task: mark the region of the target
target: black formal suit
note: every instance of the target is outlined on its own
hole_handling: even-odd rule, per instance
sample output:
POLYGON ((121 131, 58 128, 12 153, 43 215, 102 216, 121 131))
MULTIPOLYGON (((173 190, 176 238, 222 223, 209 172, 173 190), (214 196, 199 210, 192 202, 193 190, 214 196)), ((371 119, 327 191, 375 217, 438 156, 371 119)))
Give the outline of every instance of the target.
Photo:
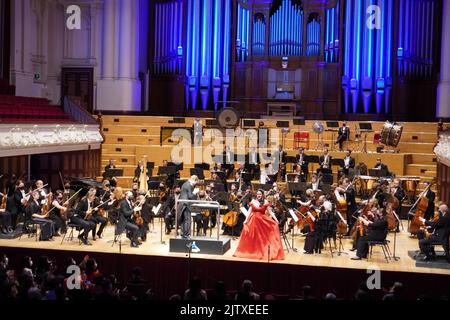
POLYGON ((341 174, 348 176, 349 174, 350 169, 354 169, 355 167, 355 161, 353 157, 344 157, 344 163, 341 169, 341 174), (348 163, 346 166, 346 161, 348 161, 348 163))
POLYGON ((255 151, 256 152, 251 152, 246 155, 245 160, 246 166, 250 171, 249 173, 253 174, 254 176, 258 176, 260 173, 260 157, 259 153, 255 151))
POLYGON ((25 214, 25 208, 21 200, 23 199, 23 195, 21 191, 22 190, 16 189, 14 192, 13 196, 14 200, 14 204, 11 208, 11 213, 14 215, 20 216, 24 216, 25 214))
POLYGON ((229 178, 232 174, 234 170, 234 166, 235 156, 233 152, 229 151, 224 151, 222 155, 222 160, 221 158, 222 164, 222 168, 226 169, 226 177, 229 178))
POLYGON ((11 214, 9 210, 8 209, 8 203, 9 199, 12 199, 12 197, 13 196, 9 197, 6 195, 5 194, 2 198, 0 195, 0 204, 3 200, 3 197, 6 197, 6 209, 5 207, 4 211, 0 211, 0 224, 2 231, 6 233, 12 226, 11 218, 11 214))
POLYGON ((17 225, 17 220, 19 212, 17 208, 16 203, 14 197, 14 193, 12 193, 11 196, 7 196, 6 205, 6 213, 7 211, 10 215, 10 226, 13 228, 11 229, 15 229, 17 225))
POLYGON ((136 246, 138 242, 138 236, 139 228, 136 224, 131 221, 133 221, 134 211, 133 207, 130 204, 128 200, 124 199, 120 201, 119 218, 116 228, 116 235, 117 235, 127 230, 129 233, 128 237, 131 239, 131 245, 136 246))
POLYGON ((430 220, 434 215, 435 205, 435 192, 433 192, 430 188, 425 195, 426 198, 428 198, 428 206, 424 215, 424 217, 426 220, 430 220))
POLYGON ((393 194, 394 197, 398 199, 399 203, 400 205, 401 203, 401 202, 405 196, 406 195, 404 191, 401 187, 398 187, 393 194))
POLYGON ((349 230, 351 229, 354 223, 354 218, 352 217, 356 211, 357 210, 356 195, 355 189, 351 186, 349 186, 345 192, 345 197, 347 204, 347 221, 349 225, 349 230))
POLYGON ((418 236, 419 242, 419 246, 422 253, 429 257, 435 252, 432 249, 432 245, 438 244, 442 244, 448 246, 448 237, 450 230, 450 213, 448 213, 444 216, 441 216, 436 222, 430 221, 425 222, 426 226, 430 226, 432 230, 428 231, 433 233, 431 235, 427 240, 424 236, 424 232, 419 232, 418 236))
MULTIPOLYGON (((92 228, 92 234, 94 240, 97 233, 97 236, 101 237, 104 229, 106 227, 108 219, 105 217, 101 216, 98 214, 98 210, 94 211, 92 216, 91 221, 95 223, 95 226, 93 230, 92 228), (97 231, 97 224, 101 224, 100 225, 98 232, 97 231)), ((106 193, 104 198, 103 199, 104 204, 102 204, 103 209, 108 210, 107 202, 109 201, 109 197, 107 198, 105 197, 109 195, 106 193)), ((96 197, 94 201, 94 207, 99 207, 100 209, 100 200, 101 198, 96 197)))
POLYGON ((45 218, 41 218, 33 217, 33 214, 41 214, 41 208, 38 202, 33 199, 29 201, 26 211, 26 221, 30 221, 39 224, 41 229, 39 240, 43 241, 48 240, 52 238, 54 233, 54 223, 52 220, 45 218))
MULTIPOLYGON (((190 205, 183 203, 179 203, 178 207, 178 211, 179 215, 178 217, 178 222, 181 228, 181 234, 182 238, 190 238, 191 218, 191 214, 190 205)), ((180 200, 194 200, 198 197, 193 193, 194 187, 188 179, 181 187, 180 200)))
POLYGON ((300 165, 301 171, 303 175, 302 179, 300 179, 304 182, 306 182, 308 177, 308 166, 309 164, 307 159, 307 155, 304 153, 302 154, 297 154, 296 156, 296 160, 297 166, 300 165))
POLYGON ((388 224, 385 217, 372 223, 368 225, 367 229, 368 229, 367 235, 360 238, 357 244, 357 256, 361 258, 366 258, 368 253, 369 248, 368 241, 385 241, 388 231, 388 224))
POLYGON ((317 189, 319 190, 323 190, 323 185, 322 181, 319 181, 317 184, 317 188, 315 189, 313 188, 313 184, 311 182, 306 184, 306 188, 308 189, 317 190, 317 189))
MULTIPOLYGON (((272 154, 274 164, 278 163, 278 170, 280 172, 282 179, 284 179, 286 172, 286 159, 287 155, 286 151, 280 150, 276 150, 273 155, 272 154)), ((274 165, 274 169, 277 169, 275 166, 274 165)))
POLYGON ((179 215, 175 214, 177 213, 177 209, 175 205, 176 199, 177 201, 181 194, 177 194, 173 193, 168 196, 165 204, 163 209, 165 225, 166 234, 170 234, 171 231, 173 227, 175 221, 175 217, 179 215))
POLYGON ((336 143, 340 144, 339 145, 340 150, 342 150, 342 145, 344 141, 348 141, 350 136, 350 128, 346 126, 343 126, 339 128, 338 133, 338 137, 336 143))
POLYGON ((319 162, 320 166, 321 169, 325 168, 327 169, 331 169, 331 164, 332 156, 330 155, 326 155, 328 156, 328 160, 327 162, 328 166, 326 166, 325 161, 325 155, 321 155, 319 158, 319 162))
MULTIPOLYGON (((87 198, 83 198, 78 204, 75 209, 73 216, 70 219, 72 223, 76 224, 79 228, 83 230, 83 231, 79 236, 80 239, 86 244, 87 244, 87 240, 88 234, 90 230, 94 230, 96 226, 96 223, 90 220, 85 220, 86 214, 89 208, 89 204, 87 198)), ((90 205, 91 209, 94 205, 94 204, 93 201, 90 205)))

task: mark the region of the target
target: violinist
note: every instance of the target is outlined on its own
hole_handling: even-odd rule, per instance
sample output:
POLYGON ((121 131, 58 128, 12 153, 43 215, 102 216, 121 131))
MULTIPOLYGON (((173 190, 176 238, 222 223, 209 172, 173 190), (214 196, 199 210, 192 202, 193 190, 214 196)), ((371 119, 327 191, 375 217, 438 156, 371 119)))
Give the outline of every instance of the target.
POLYGON ((48 192, 47 191, 44 187, 44 184, 42 180, 37 180, 35 186, 36 186, 36 190, 38 191, 40 196, 39 200, 41 205, 48 205, 48 199, 52 194, 48 192))
MULTIPOLYGON (((199 213, 198 211, 195 217, 196 226, 196 230, 197 236, 201 235, 206 236, 207 231, 209 222, 210 212, 209 210, 201 209, 199 213)), ((209 201, 210 199, 208 195, 206 194, 205 190, 200 190, 197 196, 198 196, 198 200, 203 201, 209 201)))
POLYGON ((386 239, 388 231, 388 223, 386 217, 386 210, 373 210, 372 213, 374 213, 374 222, 359 216, 359 220, 367 227, 367 234, 359 239, 357 246, 356 256, 351 258, 353 260, 357 260, 366 259, 369 249, 368 241, 378 241, 382 242, 386 239))
POLYGON ((434 249, 433 245, 440 244, 445 244, 446 241, 448 241, 448 235, 450 231, 450 215, 448 206, 445 204, 441 204, 438 209, 438 212, 433 220, 427 220, 423 218, 420 218, 428 230, 426 232, 422 230, 418 233, 419 246, 421 255, 426 255, 421 259, 424 261, 429 261, 434 260, 436 255, 434 249), (428 233, 428 237, 426 236, 428 233))
POLYGON ((147 238, 147 234, 149 230, 149 223, 153 217, 153 213, 151 211, 151 206, 146 197, 145 189, 141 191, 136 201, 136 205, 141 204, 141 209, 140 213, 136 212, 134 218, 133 222, 137 225, 139 229, 138 232, 138 236, 142 242, 145 242, 147 238))
POLYGON ((319 190, 323 190, 323 184, 321 180, 316 173, 313 173, 311 177, 311 182, 306 185, 307 189, 311 189, 314 191, 319 190))
MULTIPOLYGON (((25 186, 23 181, 21 180, 17 180, 15 186, 13 197, 14 200, 10 209, 10 212, 12 216, 12 221, 13 227, 16 220, 17 222, 17 217, 20 216, 25 216, 25 211, 26 213, 25 207, 27 203, 30 196, 27 197, 25 191, 25 186), (13 217, 16 216, 16 218, 13 217)), ((23 224, 23 231, 26 231, 26 226, 27 225, 23 224)))
POLYGON ((314 249, 315 253, 319 253, 320 254, 323 247, 323 243, 327 240, 331 238, 336 239, 336 227, 337 219, 335 211, 331 202, 326 200, 320 208, 320 213, 317 219, 315 228, 316 230, 316 240, 314 249))
POLYGON ((39 224, 41 230, 39 240, 42 241, 48 241, 53 240, 54 230, 54 222, 48 218, 48 213, 42 213, 41 206, 39 202, 41 195, 39 191, 36 190, 32 192, 30 201, 26 209, 26 221, 31 221, 31 222, 39 224))
MULTIPOLYGON (((351 237, 353 240, 353 245, 351 251, 356 251, 358 247, 358 243, 361 237, 363 237, 366 233, 366 229, 363 222, 358 217, 362 217, 368 220, 374 220, 374 213, 377 209, 377 200, 373 197, 370 199, 362 202, 363 206, 358 212, 359 214, 356 220, 354 220, 350 233, 351 237)), ((355 218, 353 214, 352 213, 352 218, 355 218)))
MULTIPOLYGON (((109 206, 107 206, 107 201, 109 201, 111 196, 110 192, 104 192, 101 198, 95 196, 94 201, 94 208, 95 208, 92 212, 92 216, 90 220, 92 222, 96 225, 92 230, 92 238, 95 242, 97 234, 98 238, 103 238, 103 231, 107 224, 108 220, 105 215, 105 211, 109 210, 109 206), (97 224, 101 225, 98 230, 97 232, 97 224), (110 196, 107 198, 108 194, 110 196)), ((109 190, 109 183, 105 183, 104 187, 109 190)), ((92 189, 93 192, 97 193, 96 189, 92 189)))
POLYGON ((331 169, 331 163, 332 157, 333 156, 329 155, 329 151, 328 148, 325 148, 322 155, 319 157, 320 169, 317 170, 324 169, 331 169))
POLYGON ((392 185, 390 188, 389 192, 392 196, 396 198, 399 206, 401 205, 402 201, 406 194, 405 193, 401 186, 400 180, 396 178, 396 179, 393 180, 392 185))
POLYGON ((75 211, 73 215, 70 219, 71 222, 76 225, 83 230, 78 237, 81 242, 86 245, 92 245, 88 240, 88 235, 89 231, 96 229, 96 224, 88 218, 92 213, 93 209, 95 205, 94 204, 96 192, 95 190, 89 190, 86 196, 82 199, 80 201, 76 207, 75 211))
POLYGON ((304 147, 300 147, 297 155, 296 156, 296 171, 300 173, 301 173, 301 180, 302 182, 306 182, 308 177, 308 163, 307 156, 304 151, 304 147))
POLYGON ((174 186, 173 191, 173 193, 168 195, 165 203, 164 210, 163 212, 164 216, 166 235, 170 234, 171 231, 175 222, 175 218, 177 215, 177 208, 175 205, 176 201, 178 200, 180 196, 181 190, 179 186, 174 186))
POLYGON ((119 215, 119 219, 116 230, 116 234, 120 234, 126 230, 127 231, 127 236, 131 241, 131 247, 139 247, 140 242, 138 240, 138 236, 139 228, 133 220, 134 212, 140 211, 143 209, 140 207, 134 207, 132 202, 134 198, 132 192, 127 191, 124 199, 121 199, 120 204, 119 215))
POLYGON ((60 229, 62 233, 66 233, 66 218, 65 214, 67 210, 68 201, 63 202, 63 193, 60 189, 55 192, 55 197, 52 202, 50 209, 49 217, 55 224, 55 236, 59 236, 60 229))

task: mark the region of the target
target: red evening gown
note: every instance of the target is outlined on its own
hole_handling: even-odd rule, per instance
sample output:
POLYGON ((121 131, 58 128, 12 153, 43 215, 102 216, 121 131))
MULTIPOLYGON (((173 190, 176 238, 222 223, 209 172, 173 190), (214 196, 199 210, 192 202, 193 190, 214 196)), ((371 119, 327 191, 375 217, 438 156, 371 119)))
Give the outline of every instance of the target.
POLYGON ((241 234, 239 243, 234 255, 236 257, 261 260, 268 260, 269 246, 270 244, 270 260, 284 260, 284 254, 278 223, 268 216, 265 213, 269 204, 267 203, 259 207, 255 206, 253 203, 249 203, 252 209, 252 213, 245 224, 241 234))

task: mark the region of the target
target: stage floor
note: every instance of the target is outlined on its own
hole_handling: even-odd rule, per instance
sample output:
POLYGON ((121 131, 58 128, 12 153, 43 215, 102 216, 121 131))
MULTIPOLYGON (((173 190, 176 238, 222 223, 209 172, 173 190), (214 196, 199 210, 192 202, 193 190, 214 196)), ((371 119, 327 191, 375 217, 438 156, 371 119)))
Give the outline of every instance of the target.
MULTIPOLYGON (((387 263, 380 247, 374 247, 371 259, 357 261, 349 259, 356 254, 349 251, 351 244, 351 239, 343 239, 344 251, 349 254, 338 255, 335 250, 332 257, 328 249, 324 249, 321 254, 308 255, 303 253, 304 237, 299 235, 294 238, 294 246, 298 251, 285 252, 285 260, 279 261, 270 261, 274 264, 281 264, 358 269, 365 269, 375 266, 384 271, 407 272, 450 275, 450 269, 427 267, 416 267, 416 262, 408 255, 408 251, 418 250, 418 242, 416 238, 411 238, 405 230, 397 234, 396 249, 396 256, 401 258, 397 261, 392 260, 387 263)), ((78 240, 74 238, 73 241, 65 241, 61 244, 62 237, 55 237, 53 241, 38 241, 25 235, 20 239, 0 239, 0 247, 14 247, 53 250, 62 250, 92 253, 99 252, 104 253, 119 254, 119 244, 112 245, 114 226, 107 226, 104 233, 104 237, 93 242, 90 237, 91 246, 79 245, 78 240)), ((169 253, 169 239, 174 237, 174 230, 171 235, 163 235, 164 245, 161 241, 159 219, 150 229, 147 239, 139 248, 132 248, 128 239, 122 235, 122 243, 121 254, 126 254, 186 258, 186 253, 169 253)), ((231 248, 223 255, 214 255, 198 253, 192 253, 191 259, 208 259, 232 261, 242 261, 260 263, 267 263, 267 261, 258 261, 232 257, 240 238, 231 239, 231 248)), ((388 235, 391 251, 393 251, 394 233, 388 235)), ((288 235, 288 240, 292 243, 292 238, 288 235)), ((217 228, 213 234, 217 235, 217 228)), ((406 221, 403 222, 406 229, 406 221)), ((439 247, 437 251, 443 251, 439 247)))

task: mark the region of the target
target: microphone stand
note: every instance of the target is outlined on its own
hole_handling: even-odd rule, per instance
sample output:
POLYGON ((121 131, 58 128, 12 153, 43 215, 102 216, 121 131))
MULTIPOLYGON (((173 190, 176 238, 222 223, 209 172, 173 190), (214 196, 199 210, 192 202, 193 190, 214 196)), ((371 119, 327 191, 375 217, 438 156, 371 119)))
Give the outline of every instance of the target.
POLYGON ((188 249, 188 253, 185 255, 188 257, 188 261, 187 276, 188 282, 190 281, 191 277, 191 256, 193 241, 191 241, 186 245, 188 249))
POLYGON ((396 220, 396 227, 394 231, 394 237, 393 252, 393 256, 391 258, 396 261, 400 260, 400 257, 397 257, 396 254, 396 240, 398 229, 400 222, 400 220, 398 216, 395 212, 396 211, 392 211, 394 216, 396 220))

